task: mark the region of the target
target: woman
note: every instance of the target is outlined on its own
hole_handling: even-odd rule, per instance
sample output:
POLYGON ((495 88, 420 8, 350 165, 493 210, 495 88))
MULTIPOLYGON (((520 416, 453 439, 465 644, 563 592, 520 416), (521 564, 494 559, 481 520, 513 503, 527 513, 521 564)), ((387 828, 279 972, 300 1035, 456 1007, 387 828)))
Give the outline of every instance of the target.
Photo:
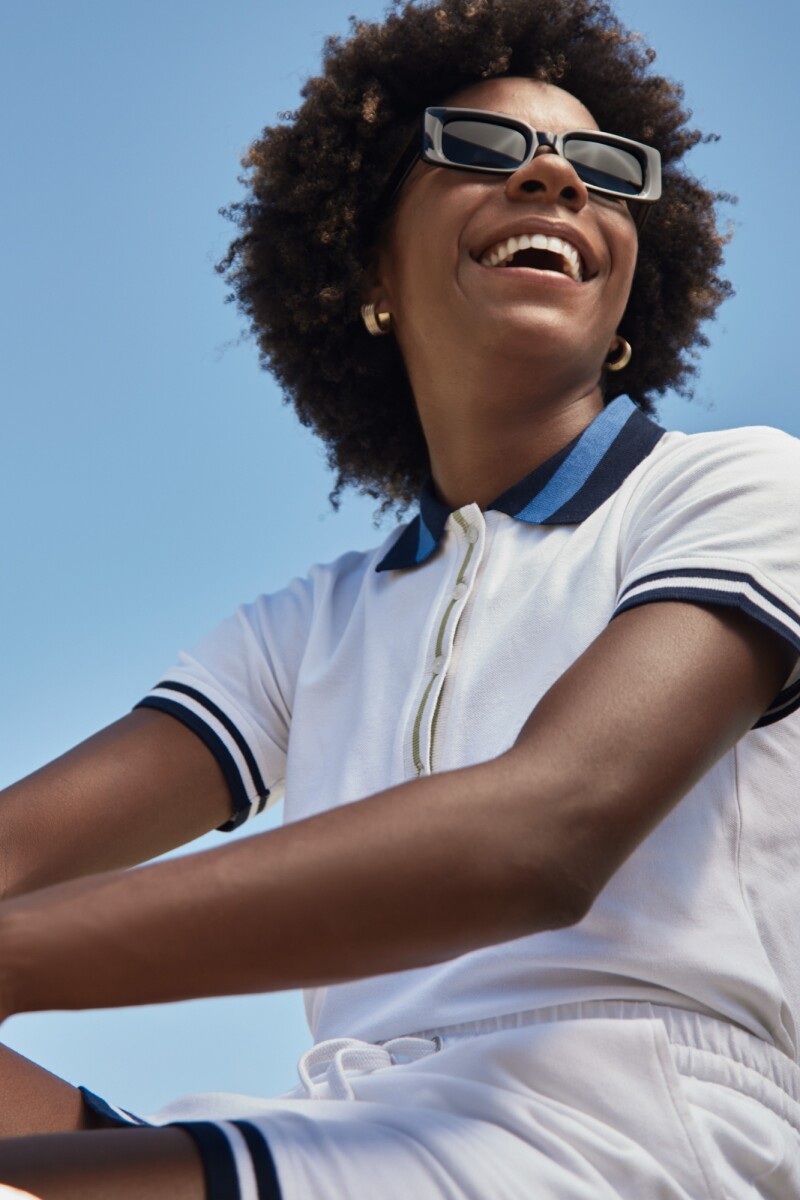
POLYGON ((0 1180, 44 1196, 383 1196, 711 1197, 797 1194, 800 1097, 795 1038, 797 936, 782 897, 798 846, 789 788, 800 736, 800 574, 792 554, 800 476, 798 443, 773 430, 667 435, 647 415, 653 394, 684 379, 701 324, 725 294, 711 196, 676 167, 693 142, 675 88, 647 71, 648 57, 600 3, 454 0, 405 10, 328 48, 325 75, 307 85, 303 109, 251 149, 252 188, 226 268, 270 365, 329 449, 341 486, 354 482, 389 505, 421 497, 417 514, 374 552, 345 557, 238 612, 168 673, 134 713, 3 796, 6 896, 0 917, 2 1013, 115 1005, 304 986, 317 1046, 303 1059, 297 1093, 274 1101, 210 1095, 177 1102, 144 1129, 135 1118, 5 1052, 0 1180), (286 786, 287 825, 276 833, 129 873, 119 871, 221 824, 233 828, 286 786))

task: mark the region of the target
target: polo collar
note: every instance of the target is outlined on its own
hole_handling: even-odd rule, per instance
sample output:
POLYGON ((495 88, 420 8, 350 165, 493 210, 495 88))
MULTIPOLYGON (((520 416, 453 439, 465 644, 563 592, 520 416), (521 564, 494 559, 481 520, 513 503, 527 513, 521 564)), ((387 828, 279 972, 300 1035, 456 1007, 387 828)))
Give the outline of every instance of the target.
MULTIPOLYGON (((620 396, 607 405, 579 435, 548 460, 488 505, 486 509, 499 511, 528 524, 539 525, 580 524, 616 491, 629 474, 646 458, 666 431, 648 417, 626 396, 620 396)), ((408 568, 425 562, 437 549, 451 511, 435 496, 430 480, 421 491, 419 513, 409 524, 377 567, 377 571, 408 568)))

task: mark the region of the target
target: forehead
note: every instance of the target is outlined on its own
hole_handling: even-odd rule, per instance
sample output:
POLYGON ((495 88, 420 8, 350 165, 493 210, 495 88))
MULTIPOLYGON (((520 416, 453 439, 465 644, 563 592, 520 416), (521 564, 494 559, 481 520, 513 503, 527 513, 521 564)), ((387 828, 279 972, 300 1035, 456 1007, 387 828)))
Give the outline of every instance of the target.
POLYGON ((583 104, 568 92, 554 85, 519 77, 501 77, 481 82, 462 89, 447 98, 446 104, 453 107, 478 108, 518 116, 537 129, 555 133, 578 128, 597 128, 597 123, 583 104))

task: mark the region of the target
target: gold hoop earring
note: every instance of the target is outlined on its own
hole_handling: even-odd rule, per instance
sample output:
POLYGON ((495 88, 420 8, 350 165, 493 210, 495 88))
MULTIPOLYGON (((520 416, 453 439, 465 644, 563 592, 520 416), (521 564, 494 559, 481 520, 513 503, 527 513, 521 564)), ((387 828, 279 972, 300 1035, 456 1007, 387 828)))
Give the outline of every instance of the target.
POLYGON ((619 335, 615 335, 609 348, 609 356, 617 353, 617 357, 610 360, 607 358, 604 364, 605 368, 610 371, 619 371, 626 367, 630 361, 632 356, 632 347, 626 340, 619 335))
POLYGON ((361 316, 368 332, 373 336, 381 336, 389 333, 391 329, 392 318, 390 313, 386 312, 377 313, 374 301, 361 306, 361 316))

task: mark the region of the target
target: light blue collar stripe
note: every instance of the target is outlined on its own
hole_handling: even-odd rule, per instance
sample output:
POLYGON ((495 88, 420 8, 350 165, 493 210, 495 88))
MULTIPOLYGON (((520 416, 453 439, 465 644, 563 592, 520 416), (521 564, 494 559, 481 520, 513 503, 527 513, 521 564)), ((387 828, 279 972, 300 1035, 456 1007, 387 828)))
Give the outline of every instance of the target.
POLYGON ((420 513, 419 518, 419 536, 415 562, 419 563, 425 560, 433 551, 436 547, 436 542, 426 525, 420 513))
POLYGON ((571 452, 545 486, 521 511, 515 514, 516 518, 532 524, 542 523, 555 513, 579 491, 607 452, 636 407, 627 396, 620 396, 610 403, 585 430, 571 452))

